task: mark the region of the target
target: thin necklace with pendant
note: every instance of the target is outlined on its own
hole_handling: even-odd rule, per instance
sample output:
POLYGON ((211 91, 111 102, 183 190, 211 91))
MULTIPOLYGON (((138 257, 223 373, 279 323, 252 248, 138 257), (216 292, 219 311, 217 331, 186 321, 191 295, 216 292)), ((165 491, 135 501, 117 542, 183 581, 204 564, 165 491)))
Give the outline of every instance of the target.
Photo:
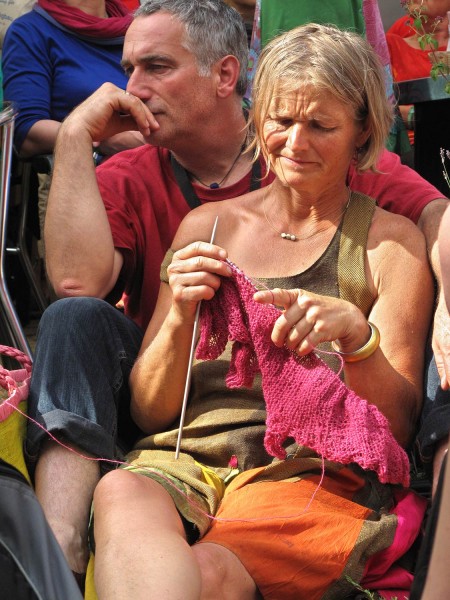
POLYGON ((204 186, 212 189, 216 189, 220 188, 223 183, 228 177, 231 173, 242 153, 245 147, 245 142, 241 147, 238 154, 231 165, 231 166, 225 175, 220 181, 216 182, 212 182, 211 184, 207 184, 198 177, 191 172, 188 172, 190 176, 204 186))
MULTIPOLYGON (((282 238, 289 241, 306 240, 316 235, 320 232, 316 231, 308 236, 302 237, 287 232, 283 232, 277 229, 270 220, 267 214, 265 204, 267 195, 265 196, 263 202, 263 212, 266 220, 270 227, 282 238)), ((339 221, 343 217, 349 206, 351 199, 351 190, 347 186, 348 192, 348 198, 346 204, 339 217, 339 221)))

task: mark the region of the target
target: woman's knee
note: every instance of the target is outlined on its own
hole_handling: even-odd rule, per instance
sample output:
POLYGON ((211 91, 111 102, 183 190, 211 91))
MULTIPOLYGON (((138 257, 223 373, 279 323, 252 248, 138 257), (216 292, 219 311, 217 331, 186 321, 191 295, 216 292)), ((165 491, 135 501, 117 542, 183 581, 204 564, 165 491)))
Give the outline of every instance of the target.
POLYGON ((193 547, 193 551, 199 565, 200 569, 202 586, 201 587, 202 591, 201 600, 216 599, 221 597, 219 592, 224 584, 226 576, 224 565, 218 559, 216 550, 211 544, 198 544, 193 547))
POLYGON ((94 505, 96 514, 106 510, 110 510, 114 506, 120 509, 122 502, 125 507, 129 507, 132 500, 142 493, 142 483, 139 475, 123 469, 118 469, 109 472, 101 478, 94 492, 94 505))
POLYGON ((171 529, 185 537, 184 528, 180 516, 170 495, 160 484, 148 477, 122 468, 108 473, 99 481, 94 493, 94 505, 95 519, 114 521, 116 518, 122 522, 124 515, 129 521, 129 514, 145 514, 145 522, 147 527, 157 529, 161 527, 171 529))
POLYGON ((210 543, 201 543, 193 546, 193 551, 200 568, 202 585, 201 600, 225 600, 233 598, 238 598, 242 600, 254 600, 259 598, 258 591, 254 582, 238 558, 229 550, 219 545, 210 543))

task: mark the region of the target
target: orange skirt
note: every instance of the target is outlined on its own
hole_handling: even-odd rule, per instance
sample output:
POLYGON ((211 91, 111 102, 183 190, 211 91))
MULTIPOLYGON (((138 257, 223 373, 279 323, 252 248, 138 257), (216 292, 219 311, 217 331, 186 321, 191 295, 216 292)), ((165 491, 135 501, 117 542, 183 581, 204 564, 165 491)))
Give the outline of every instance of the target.
MULTIPOLYGON (((319 487, 320 476, 308 474, 303 478, 275 481, 260 480, 266 469, 256 469, 241 474, 230 484, 210 529, 199 543, 210 542, 224 546, 237 556, 254 580, 263 597, 267 600, 339 599, 356 590, 350 580, 360 582, 363 577, 367 560, 377 553, 381 553, 393 543, 397 527, 397 516, 388 510, 368 508, 352 500, 353 496, 363 497, 366 481, 347 468, 325 476, 319 487)), ((394 503, 394 494, 390 495, 391 486, 382 486, 394 503)), ((419 533, 420 520, 414 537, 419 533)))

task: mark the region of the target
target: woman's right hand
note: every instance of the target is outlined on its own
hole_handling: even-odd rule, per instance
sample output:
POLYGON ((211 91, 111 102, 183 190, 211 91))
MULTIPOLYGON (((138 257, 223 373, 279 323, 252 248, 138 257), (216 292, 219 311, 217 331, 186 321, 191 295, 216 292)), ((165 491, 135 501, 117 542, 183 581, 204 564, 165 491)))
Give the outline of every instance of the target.
POLYGON ((205 242, 195 242, 175 252, 172 261, 167 270, 170 285, 172 293, 172 310, 185 322, 194 321, 198 302, 212 299, 221 283, 221 277, 230 277, 231 269, 225 261, 227 254, 226 250, 216 245, 205 242))

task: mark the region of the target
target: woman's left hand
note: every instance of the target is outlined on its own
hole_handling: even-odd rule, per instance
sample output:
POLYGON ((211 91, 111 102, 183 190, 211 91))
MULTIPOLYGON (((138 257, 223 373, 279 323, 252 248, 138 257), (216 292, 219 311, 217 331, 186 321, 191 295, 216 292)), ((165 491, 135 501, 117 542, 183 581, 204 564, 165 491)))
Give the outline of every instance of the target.
POLYGON ((305 355, 313 351, 316 346, 322 342, 338 340, 343 352, 352 352, 365 344, 370 336, 370 331, 367 320, 359 309, 351 303, 344 300, 312 293, 299 289, 289 290, 276 288, 272 290, 259 291, 254 296, 255 301, 265 304, 273 304, 285 309, 275 323, 271 337, 276 346, 280 347, 285 346, 301 355, 305 355))

